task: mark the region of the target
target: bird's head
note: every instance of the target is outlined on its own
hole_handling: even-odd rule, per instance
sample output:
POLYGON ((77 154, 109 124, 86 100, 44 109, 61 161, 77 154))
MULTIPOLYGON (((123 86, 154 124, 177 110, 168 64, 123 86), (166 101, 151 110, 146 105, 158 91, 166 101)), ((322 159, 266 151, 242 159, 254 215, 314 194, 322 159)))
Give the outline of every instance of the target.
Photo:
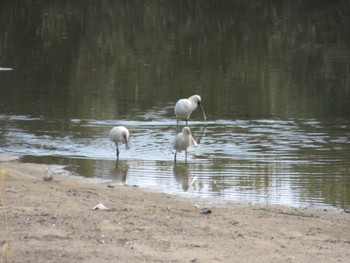
POLYGON ((202 113, 203 117, 204 120, 208 119, 207 118, 206 114, 201 103, 201 97, 198 95, 194 95, 190 97, 189 100, 196 104, 198 106, 199 106, 200 109, 202 113))
POLYGON ((201 101, 201 97, 198 95, 194 95, 192 96, 188 99, 198 105, 200 105, 201 101))
POLYGON ((186 126, 186 127, 183 128, 182 133, 187 135, 191 135, 191 133, 190 128, 186 126))

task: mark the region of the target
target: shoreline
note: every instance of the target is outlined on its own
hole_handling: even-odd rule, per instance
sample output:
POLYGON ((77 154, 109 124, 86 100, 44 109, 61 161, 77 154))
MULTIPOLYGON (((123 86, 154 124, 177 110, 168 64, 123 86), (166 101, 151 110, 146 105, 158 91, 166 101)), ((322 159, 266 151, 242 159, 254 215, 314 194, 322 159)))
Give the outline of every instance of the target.
POLYGON ((0 176, 7 178, 1 179, 0 190, 1 203, 0 212, 0 243, 2 247, 0 262, 98 262, 282 262, 346 262, 350 257, 350 215, 340 210, 308 207, 301 208, 278 205, 266 205, 230 202, 226 203, 217 203, 205 198, 188 198, 137 187, 118 185, 111 187, 96 181, 58 173, 52 168, 53 181, 43 181, 43 172, 53 167, 49 165, 22 163, 12 160, 0 161, 0 176), (100 203, 110 210, 91 210, 100 203), (5 255, 4 244, 9 245, 9 255, 5 255), (7 224, 3 219, 6 214, 7 224))
POLYGON ((200 196, 193 194, 181 194, 181 192, 177 192, 165 191, 157 189, 150 187, 144 187, 137 185, 128 184, 124 183, 119 180, 119 184, 112 181, 114 180, 104 178, 96 177, 88 177, 80 175, 77 173, 72 173, 68 170, 65 169, 65 165, 53 164, 38 163, 29 161, 24 162, 20 161, 20 157, 0 153, 0 162, 6 162, 17 161, 20 163, 36 164, 55 168, 53 169, 58 171, 52 171, 51 172, 52 168, 47 168, 51 173, 69 176, 92 183, 115 186, 119 186, 138 187, 143 190, 146 191, 163 194, 175 196, 179 198, 192 199, 197 200, 203 200, 214 205, 239 204, 246 205, 279 206, 291 208, 307 209, 326 210, 345 212, 350 213, 350 208, 345 208, 333 206, 329 204, 325 204, 321 203, 318 205, 313 206, 308 203, 299 202, 294 204, 286 203, 263 203, 251 201, 241 200, 235 200, 223 198, 221 196, 211 195, 200 196))

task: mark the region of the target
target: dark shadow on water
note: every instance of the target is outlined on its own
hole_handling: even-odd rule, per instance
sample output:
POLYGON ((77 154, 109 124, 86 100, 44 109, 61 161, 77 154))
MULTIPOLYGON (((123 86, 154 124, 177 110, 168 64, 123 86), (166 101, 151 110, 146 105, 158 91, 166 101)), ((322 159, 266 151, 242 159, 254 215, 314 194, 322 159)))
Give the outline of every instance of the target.
POLYGON ((195 132, 193 131, 192 130, 192 135, 195 139, 198 145, 199 144, 200 144, 201 141, 204 136, 205 132, 207 128, 207 126, 208 125, 204 124, 201 131, 200 135, 197 137, 195 132))

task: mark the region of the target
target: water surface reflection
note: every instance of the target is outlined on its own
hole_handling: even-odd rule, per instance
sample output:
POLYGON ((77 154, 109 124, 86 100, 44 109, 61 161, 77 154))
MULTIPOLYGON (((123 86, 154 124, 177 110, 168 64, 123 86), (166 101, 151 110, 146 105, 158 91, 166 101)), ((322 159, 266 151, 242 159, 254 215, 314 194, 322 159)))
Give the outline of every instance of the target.
POLYGON ((198 178, 199 177, 193 176, 191 176, 189 170, 187 166, 187 162, 186 164, 181 164, 175 163, 173 167, 173 172, 175 180, 182 188, 183 191, 188 191, 195 183, 198 178))
POLYGON ((125 164, 120 161, 120 164, 118 160, 116 162, 115 168, 111 168, 110 170, 109 179, 110 177, 112 181, 118 183, 127 184, 127 178, 129 167, 129 166, 126 162, 125 164))

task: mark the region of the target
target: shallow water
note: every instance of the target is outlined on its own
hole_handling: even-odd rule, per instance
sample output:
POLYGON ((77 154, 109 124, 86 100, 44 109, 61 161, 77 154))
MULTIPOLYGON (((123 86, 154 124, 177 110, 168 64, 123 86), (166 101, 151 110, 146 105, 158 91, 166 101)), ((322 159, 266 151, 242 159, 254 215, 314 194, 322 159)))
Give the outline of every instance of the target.
POLYGON ((176 133, 176 121, 155 114, 152 119, 145 121, 130 121, 124 120, 117 122, 110 120, 74 120, 59 123, 65 130, 58 131, 56 126, 43 118, 33 118, 26 116, 1 116, 0 121, 7 123, 1 137, 2 151, 22 156, 24 162, 37 162, 67 165, 67 169, 74 173, 88 177, 97 177, 106 183, 117 184, 124 183, 157 190, 164 192, 189 196, 217 196, 224 200, 293 205, 298 206, 322 206, 345 207, 349 205, 350 197, 348 189, 350 165, 348 161, 350 152, 349 133, 350 123, 331 120, 323 122, 304 119, 295 120, 249 119, 232 121, 222 120, 204 122, 194 121, 190 123, 194 137, 200 141, 199 146, 190 148, 187 163, 184 159, 184 153, 179 153, 177 164, 173 160, 174 152, 170 144, 176 133), (127 151, 121 147, 120 160, 116 162, 114 144, 108 140, 108 131, 118 123, 128 126, 132 135, 130 139, 131 149, 127 151))

